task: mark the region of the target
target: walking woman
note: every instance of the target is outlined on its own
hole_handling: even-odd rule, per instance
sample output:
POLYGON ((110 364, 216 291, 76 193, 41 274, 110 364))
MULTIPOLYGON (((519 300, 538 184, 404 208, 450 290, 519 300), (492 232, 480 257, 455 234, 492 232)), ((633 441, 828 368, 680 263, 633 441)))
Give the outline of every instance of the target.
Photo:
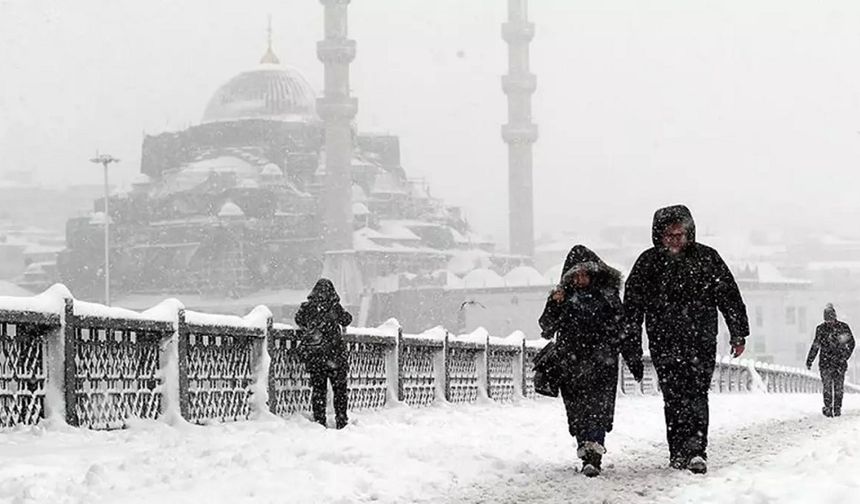
POLYGON ((295 316, 295 322, 303 331, 299 349, 311 378, 312 395, 311 400, 314 420, 326 427, 327 384, 330 380, 333 389, 336 429, 342 429, 348 424, 348 371, 349 363, 346 343, 343 339, 343 329, 352 322, 352 316, 341 306, 339 297, 331 281, 322 277, 316 283, 308 296, 307 301, 303 302, 295 316))
POLYGON ((627 343, 624 338, 621 300, 619 294, 622 274, 602 261, 594 252, 582 245, 576 245, 570 251, 565 262, 560 283, 551 293, 539 322, 544 338, 556 337, 557 353, 561 370, 560 389, 567 415, 569 432, 577 441, 577 455, 582 461, 582 472, 590 478, 600 474, 602 457, 605 452, 605 435, 612 430, 618 374, 618 357, 621 352, 636 381, 642 381, 643 370, 641 346, 627 343))

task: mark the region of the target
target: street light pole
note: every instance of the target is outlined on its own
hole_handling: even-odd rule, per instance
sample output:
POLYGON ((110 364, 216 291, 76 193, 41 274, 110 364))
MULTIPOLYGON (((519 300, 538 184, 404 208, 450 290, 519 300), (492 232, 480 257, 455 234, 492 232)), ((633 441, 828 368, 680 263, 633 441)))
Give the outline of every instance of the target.
POLYGON ((102 154, 90 159, 91 162, 102 165, 104 170, 104 290, 105 304, 110 307, 110 261, 109 256, 110 250, 109 235, 109 229, 110 225, 109 220, 109 197, 108 174, 108 164, 120 162, 120 160, 108 154, 102 154))

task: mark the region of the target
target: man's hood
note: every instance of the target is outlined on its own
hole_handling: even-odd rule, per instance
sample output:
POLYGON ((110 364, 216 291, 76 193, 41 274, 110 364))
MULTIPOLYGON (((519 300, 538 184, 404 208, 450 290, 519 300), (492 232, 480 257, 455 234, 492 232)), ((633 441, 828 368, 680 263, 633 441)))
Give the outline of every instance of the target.
POLYGON ((689 209, 684 205, 675 205, 658 209, 654 214, 652 226, 652 241, 655 247, 662 247, 661 242, 662 236, 667 227, 673 224, 680 223, 684 224, 687 234, 688 241, 692 243, 696 241, 696 236, 695 223, 689 209))

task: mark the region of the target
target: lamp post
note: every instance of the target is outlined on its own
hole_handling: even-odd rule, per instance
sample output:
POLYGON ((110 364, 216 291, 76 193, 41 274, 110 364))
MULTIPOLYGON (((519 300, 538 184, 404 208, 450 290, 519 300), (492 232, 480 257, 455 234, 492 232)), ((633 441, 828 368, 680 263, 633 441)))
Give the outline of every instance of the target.
POLYGON ((102 154, 90 159, 90 162, 102 165, 104 170, 104 283, 104 288, 105 304, 110 306, 110 268, 109 253, 110 249, 109 238, 109 199, 108 176, 108 168, 109 164, 121 161, 108 154, 102 154))

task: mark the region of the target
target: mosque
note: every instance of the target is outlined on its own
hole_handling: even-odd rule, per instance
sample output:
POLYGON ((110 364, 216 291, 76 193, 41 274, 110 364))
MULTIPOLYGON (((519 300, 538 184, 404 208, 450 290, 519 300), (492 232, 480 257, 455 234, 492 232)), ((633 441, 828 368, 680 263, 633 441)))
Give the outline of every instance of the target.
MULTIPOLYGON (((348 67, 355 54, 355 42, 346 37, 346 3, 323 1, 326 9, 326 38, 318 43, 318 56, 325 66, 325 88, 321 97, 300 71, 281 63, 270 42, 258 65, 229 79, 209 98, 199 123, 183 130, 144 136, 139 174, 128 192, 110 195, 110 286, 118 305, 136 308, 134 301, 169 296, 202 301, 190 304, 227 313, 268 292, 285 305, 296 304, 307 288, 322 274, 333 279, 349 305, 362 306, 364 322, 373 322, 373 313, 398 312, 389 295, 405 291, 431 291, 465 287, 471 273, 473 288, 505 288, 504 276, 513 270, 530 285, 548 283, 531 267, 531 144, 536 138, 536 128, 514 112, 501 132, 510 149, 512 167, 527 164, 528 173, 512 172, 510 180, 525 189, 512 193, 512 252, 504 253, 472 230, 460 209, 434 197, 426 183, 410 178, 401 163, 398 136, 360 132, 354 120, 358 100, 349 96, 348 67)), ((104 202, 97 199, 92 216, 69 219, 66 228, 66 247, 57 260, 62 279, 80 298, 99 299, 104 281, 104 202)), ((530 115, 528 98, 534 90, 534 75, 513 69, 503 80, 503 88, 517 113, 530 115)), ((524 20, 525 11, 513 13, 502 34, 520 56, 533 34, 533 26, 524 20)), ((446 301, 451 307, 462 303, 469 295, 461 293, 446 301)), ((421 306, 427 300, 412 297, 421 306)))

